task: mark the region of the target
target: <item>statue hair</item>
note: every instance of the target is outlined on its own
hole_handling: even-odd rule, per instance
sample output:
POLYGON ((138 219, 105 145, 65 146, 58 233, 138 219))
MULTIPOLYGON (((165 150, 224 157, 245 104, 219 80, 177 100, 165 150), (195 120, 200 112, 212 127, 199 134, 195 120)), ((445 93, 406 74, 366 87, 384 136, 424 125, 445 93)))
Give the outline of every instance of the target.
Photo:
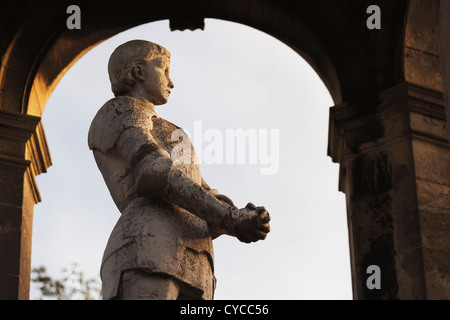
POLYGON ((116 48, 113 53, 112 53, 108 63, 108 72, 111 84, 112 91, 116 97, 119 96, 126 95, 136 82, 133 75, 133 70, 136 66, 145 64, 146 62, 159 57, 166 57, 170 60, 170 52, 162 46, 152 42, 144 40, 133 40, 125 43, 116 48))

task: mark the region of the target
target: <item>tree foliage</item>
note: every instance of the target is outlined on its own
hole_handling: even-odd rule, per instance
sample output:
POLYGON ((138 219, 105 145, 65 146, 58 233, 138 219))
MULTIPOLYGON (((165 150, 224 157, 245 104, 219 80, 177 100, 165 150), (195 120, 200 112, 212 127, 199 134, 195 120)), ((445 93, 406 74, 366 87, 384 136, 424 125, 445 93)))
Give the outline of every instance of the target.
POLYGON ((36 283, 40 291, 40 300, 94 300, 101 299, 102 295, 100 281, 96 279, 85 279, 85 278, 78 264, 75 263, 62 270, 63 274, 62 278, 58 279, 55 279, 48 275, 45 266, 40 266, 32 269, 31 282, 36 283))

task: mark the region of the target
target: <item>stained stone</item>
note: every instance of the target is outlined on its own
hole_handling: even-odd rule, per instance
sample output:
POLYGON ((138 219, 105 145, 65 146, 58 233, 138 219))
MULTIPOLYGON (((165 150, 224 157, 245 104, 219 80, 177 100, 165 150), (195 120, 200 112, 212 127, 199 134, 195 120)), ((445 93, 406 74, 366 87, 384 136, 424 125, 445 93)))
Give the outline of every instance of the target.
POLYGON ((236 237, 243 242, 249 243, 264 239, 269 231, 270 216, 264 207, 257 207, 250 203, 244 208, 238 209, 229 198, 210 188, 202 177, 197 157, 188 136, 184 134, 182 140, 173 141, 172 134, 180 128, 157 115, 153 106, 166 104, 174 85, 169 76, 170 66, 170 53, 163 47, 148 41, 134 40, 119 46, 111 56, 108 67, 114 98, 109 101, 98 111, 90 127, 88 143, 112 197, 121 214, 107 244, 102 261, 101 273, 104 299, 212 299, 215 287, 213 246, 212 239, 224 234, 236 237), (179 149, 180 142, 184 147, 179 149))

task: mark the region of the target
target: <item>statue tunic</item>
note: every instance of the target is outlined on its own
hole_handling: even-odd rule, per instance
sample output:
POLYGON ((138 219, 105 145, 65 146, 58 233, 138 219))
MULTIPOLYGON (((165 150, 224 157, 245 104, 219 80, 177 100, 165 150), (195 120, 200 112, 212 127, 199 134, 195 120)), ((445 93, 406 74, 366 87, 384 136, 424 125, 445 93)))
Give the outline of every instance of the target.
POLYGON ((124 271, 136 269, 171 277, 179 281, 181 285, 195 292, 203 299, 212 299, 215 285, 212 239, 208 223, 190 212, 168 201, 161 196, 168 187, 168 173, 158 167, 161 159, 170 159, 173 152, 182 153, 177 156, 184 161, 174 161, 174 165, 178 166, 190 179, 201 185, 202 181, 199 164, 190 140, 186 134, 179 134, 180 129, 171 123, 159 117, 147 101, 125 96, 120 96, 110 100, 99 110, 90 127, 88 139, 89 148, 93 151, 96 162, 113 199, 121 215, 110 236, 102 259, 101 274, 104 299, 112 299, 118 294, 121 276, 124 271), (139 192, 138 180, 145 170, 152 173, 145 178, 151 187, 139 192), (179 149, 182 142, 185 147, 179 149), (137 195, 144 192, 145 196, 137 195))

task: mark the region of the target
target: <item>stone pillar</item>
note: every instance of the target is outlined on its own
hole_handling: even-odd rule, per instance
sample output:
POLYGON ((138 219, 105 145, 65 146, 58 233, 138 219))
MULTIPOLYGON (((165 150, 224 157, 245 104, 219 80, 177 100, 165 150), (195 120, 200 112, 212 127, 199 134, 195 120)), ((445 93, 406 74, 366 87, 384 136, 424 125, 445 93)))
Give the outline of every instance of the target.
POLYGON ((42 125, 40 118, 16 113, 11 113, 0 110, 0 299, 29 299, 31 257, 31 243, 33 212, 33 205, 40 201, 40 196, 36 185, 35 176, 46 171, 51 162, 42 125))
POLYGON ((446 0, 435 0, 434 3, 436 12, 436 16, 438 35, 438 40, 440 52, 440 59, 442 74, 444 88, 444 92, 446 104, 447 122, 447 131, 450 138, 450 40, 450 1, 446 0))
POLYGON ((450 271, 449 267, 450 235, 450 151, 447 133, 443 97, 441 93, 407 83, 404 83, 360 100, 345 103, 330 108, 329 153, 334 162, 340 162, 340 176, 339 187, 346 195, 352 274, 354 299, 450 299, 450 271), (381 269, 381 289, 369 289, 366 284, 368 278, 367 267, 375 264, 381 269))

